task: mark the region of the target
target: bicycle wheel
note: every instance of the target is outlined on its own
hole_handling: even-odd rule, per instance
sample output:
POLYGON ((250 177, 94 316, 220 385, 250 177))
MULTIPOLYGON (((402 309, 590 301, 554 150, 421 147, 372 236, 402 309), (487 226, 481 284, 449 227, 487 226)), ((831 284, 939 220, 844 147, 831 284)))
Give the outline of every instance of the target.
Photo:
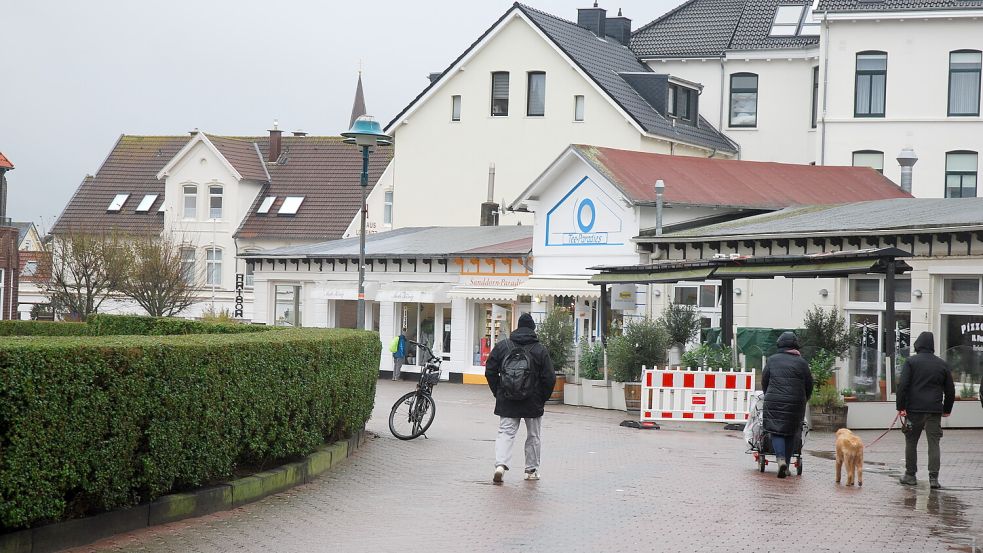
POLYGON ((392 408, 389 419, 390 430, 394 436, 402 440, 408 440, 413 439, 425 433, 433 422, 436 408, 435 404, 430 396, 419 394, 414 391, 404 395, 396 401, 392 408))

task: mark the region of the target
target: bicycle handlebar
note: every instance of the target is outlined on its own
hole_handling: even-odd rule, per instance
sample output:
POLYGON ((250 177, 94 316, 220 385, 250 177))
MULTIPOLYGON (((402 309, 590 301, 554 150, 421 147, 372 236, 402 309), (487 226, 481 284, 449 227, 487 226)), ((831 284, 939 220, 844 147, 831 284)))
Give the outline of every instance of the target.
POLYGON ((440 359, 434 353, 431 348, 426 345, 422 343, 407 339, 406 342, 413 346, 419 347, 425 350, 429 355, 431 359, 440 359))

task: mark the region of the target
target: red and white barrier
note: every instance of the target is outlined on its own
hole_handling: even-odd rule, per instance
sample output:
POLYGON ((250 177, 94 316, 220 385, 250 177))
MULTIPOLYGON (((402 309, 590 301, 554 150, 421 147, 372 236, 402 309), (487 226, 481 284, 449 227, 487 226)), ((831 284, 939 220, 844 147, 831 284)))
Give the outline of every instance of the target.
POLYGON ((743 421, 748 420, 751 401, 750 393, 754 391, 755 372, 734 372, 643 368, 642 375, 640 421, 686 420, 718 422, 743 421))

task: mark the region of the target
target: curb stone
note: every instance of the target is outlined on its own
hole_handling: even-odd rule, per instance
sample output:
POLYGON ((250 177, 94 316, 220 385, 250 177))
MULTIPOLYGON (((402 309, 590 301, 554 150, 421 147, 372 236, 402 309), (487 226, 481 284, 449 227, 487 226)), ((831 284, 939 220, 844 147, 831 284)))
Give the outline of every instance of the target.
POLYGON ((165 495, 148 504, 0 535, 0 553, 47 553, 88 544, 117 534, 236 508, 311 481, 347 459, 368 440, 368 433, 362 428, 346 440, 322 446, 302 460, 222 484, 184 493, 165 495))

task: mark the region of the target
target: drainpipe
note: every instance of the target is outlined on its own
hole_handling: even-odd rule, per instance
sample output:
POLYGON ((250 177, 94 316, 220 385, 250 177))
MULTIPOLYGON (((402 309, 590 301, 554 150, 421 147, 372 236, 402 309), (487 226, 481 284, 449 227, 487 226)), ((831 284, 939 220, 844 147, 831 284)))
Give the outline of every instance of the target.
POLYGON ((725 107, 725 103, 724 99, 725 95, 725 54, 722 53, 719 60, 720 62, 720 95, 718 125, 718 130, 724 130, 723 119, 723 112, 725 107))
POLYGON ((663 198, 665 185, 663 180, 659 179, 655 184, 656 196, 656 236, 662 236, 662 226, 663 198))
POLYGON ((826 143, 826 121, 829 74, 829 40, 828 13, 824 11, 823 18, 823 30, 824 36, 821 40, 824 52, 823 75, 822 117, 821 144, 820 160, 819 165, 824 167, 825 163, 826 143))

